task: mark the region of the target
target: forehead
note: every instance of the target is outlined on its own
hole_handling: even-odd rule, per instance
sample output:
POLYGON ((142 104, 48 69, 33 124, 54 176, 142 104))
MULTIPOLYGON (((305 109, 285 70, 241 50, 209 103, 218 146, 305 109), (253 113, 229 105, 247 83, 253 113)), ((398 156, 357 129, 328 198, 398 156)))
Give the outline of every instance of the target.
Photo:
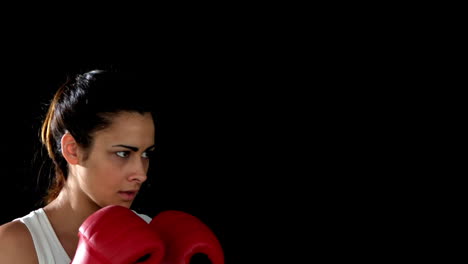
POLYGON ((154 140, 155 130, 152 115, 148 113, 141 114, 137 112, 121 112, 111 116, 110 118, 111 124, 104 129, 95 132, 94 137, 95 144, 99 144, 99 142, 110 142, 123 144, 144 145, 150 145, 154 144, 154 140))

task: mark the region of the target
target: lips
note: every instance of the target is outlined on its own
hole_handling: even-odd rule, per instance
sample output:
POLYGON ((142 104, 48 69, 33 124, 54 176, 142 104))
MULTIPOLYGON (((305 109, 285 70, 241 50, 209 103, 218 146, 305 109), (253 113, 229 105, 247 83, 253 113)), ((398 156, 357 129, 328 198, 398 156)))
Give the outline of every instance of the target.
POLYGON ((131 201, 132 200, 136 197, 137 192, 136 190, 134 191, 119 191, 118 193, 123 199, 123 200, 127 201, 131 201))

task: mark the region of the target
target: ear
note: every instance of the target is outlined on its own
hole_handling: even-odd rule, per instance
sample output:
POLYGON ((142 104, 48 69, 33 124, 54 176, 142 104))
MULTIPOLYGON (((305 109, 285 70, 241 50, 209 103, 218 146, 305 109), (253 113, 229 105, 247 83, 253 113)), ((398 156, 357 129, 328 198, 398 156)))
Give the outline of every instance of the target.
POLYGON ((74 138, 71 134, 67 132, 62 136, 61 143, 61 149, 63 157, 65 158, 68 163, 73 165, 78 164, 79 160, 78 152, 79 150, 78 145, 74 138))

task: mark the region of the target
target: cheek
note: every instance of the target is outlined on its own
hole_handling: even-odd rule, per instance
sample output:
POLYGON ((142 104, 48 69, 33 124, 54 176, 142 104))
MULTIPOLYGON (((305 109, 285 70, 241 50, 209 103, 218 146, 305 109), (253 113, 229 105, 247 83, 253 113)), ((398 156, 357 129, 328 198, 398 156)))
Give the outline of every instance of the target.
POLYGON ((106 186, 113 185, 117 182, 123 171, 121 167, 115 162, 108 160, 101 159, 101 160, 95 163, 90 169, 90 177, 93 179, 91 184, 95 184, 98 186, 106 186))
POLYGON ((98 179, 99 180, 106 183, 111 184, 114 182, 118 181, 118 179, 122 177, 121 176, 123 172, 123 168, 119 167, 114 164, 109 163, 105 164, 102 164, 97 173, 98 179))
POLYGON ((147 173, 150 165, 150 160, 145 160, 144 163, 145 169, 147 173))
POLYGON ((101 174, 106 174, 106 172, 113 172, 121 170, 123 168, 121 168, 123 164, 121 160, 115 155, 111 154, 107 154, 101 156, 97 159, 94 161, 94 165, 93 167, 97 170, 99 170, 101 174))

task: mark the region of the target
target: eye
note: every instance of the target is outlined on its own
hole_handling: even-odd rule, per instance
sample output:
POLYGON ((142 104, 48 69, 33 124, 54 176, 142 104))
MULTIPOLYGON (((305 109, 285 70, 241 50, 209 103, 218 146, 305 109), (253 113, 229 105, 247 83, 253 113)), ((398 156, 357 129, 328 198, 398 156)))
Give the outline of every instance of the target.
POLYGON ((153 151, 146 151, 142 153, 142 157, 145 158, 149 159, 150 158, 153 156, 153 151))
POLYGON ((119 151, 115 153, 116 155, 122 158, 124 158, 128 157, 129 153, 129 151, 119 151))

